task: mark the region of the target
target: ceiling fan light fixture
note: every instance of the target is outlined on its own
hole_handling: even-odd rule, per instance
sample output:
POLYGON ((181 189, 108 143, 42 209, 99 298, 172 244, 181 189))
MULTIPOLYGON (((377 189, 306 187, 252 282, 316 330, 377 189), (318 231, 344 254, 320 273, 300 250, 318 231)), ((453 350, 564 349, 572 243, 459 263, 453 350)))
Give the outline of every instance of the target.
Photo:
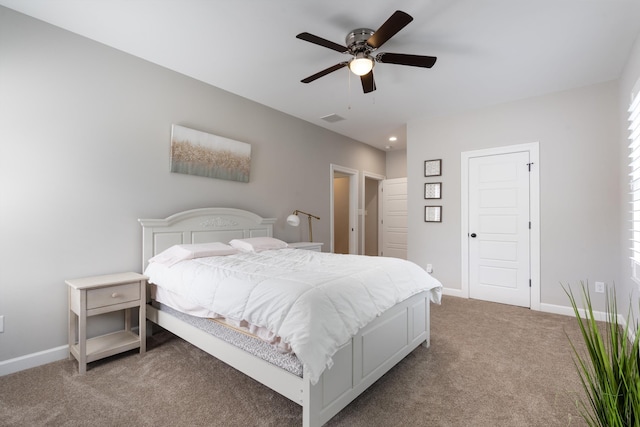
POLYGON ((372 69, 374 64, 372 59, 364 53, 358 53, 355 58, 352 59, 349 63, 349 67, 352 72, 356 75, 361 76, 368 74, 372 69))

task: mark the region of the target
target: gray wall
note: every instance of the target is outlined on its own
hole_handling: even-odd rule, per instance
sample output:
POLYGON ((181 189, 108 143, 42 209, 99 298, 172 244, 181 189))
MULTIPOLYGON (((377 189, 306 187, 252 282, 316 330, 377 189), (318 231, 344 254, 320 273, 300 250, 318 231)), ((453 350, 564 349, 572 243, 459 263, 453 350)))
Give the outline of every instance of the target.
POLYGON ((394 150, 386 152, 386 178, 389 179, 402 178, 407 177, 407 152, 406 148, 401 150, 394 150))
MULTIPOLYGON (((385 153, 303 121, 36 20, 0 6, 0 315, 5 315, 5 332, 0 335, 0 362, 66 344, 67 301, 64 279, 141 269, 141 230, 137 218, 161 218, 185 209, 214 206, 245 208, 265 217, 278 217, 273 234, 287 241, 296 241, 307 235, 304 227, 290 228, 284 220, 295 208, 319 215, 323 220, 314 222, 314 240, 330 245, 329 214, 331 177, 330 163, 383 175, 385 171, 385 153), (169 144, 171 124, 178 124, 252 144, 251 182, 243 183, 169 173, 169 144)), ((94 333, 112 326, 113 318, 92 327, 94 333)))
POLYGON ((619 213, 623 205, 619 192, 619 119, 617 82, 608 82, 587 87, 495 106, 452 116, 426 120, 415 120, 408 124, 408 155, 409 229, 408 258, 421 265, 433 264, 435 276, 449 289, 461 289, 461 203, 460 162, 461 152, 472 150, 539 141, 540 156, 541 252, 541 303, 566 306, 568 301, 559 283, 576 285, 582 280, 620 283, 621 247, 619 237, 619 213), (423 219, 423 160, 442 159, 443 204, 443 223, 425 223, 423 219))

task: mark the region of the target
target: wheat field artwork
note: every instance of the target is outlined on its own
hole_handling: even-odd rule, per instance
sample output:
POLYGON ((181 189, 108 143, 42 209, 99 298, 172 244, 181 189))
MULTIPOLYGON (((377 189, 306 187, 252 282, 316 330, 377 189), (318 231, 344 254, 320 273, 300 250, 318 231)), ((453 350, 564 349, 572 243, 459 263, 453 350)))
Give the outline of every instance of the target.
POLYGON ((251 153, 251 144, 237 141, 177 125, 172 125, 171 146, 171 172, 244 182, 249 182, 251 153))

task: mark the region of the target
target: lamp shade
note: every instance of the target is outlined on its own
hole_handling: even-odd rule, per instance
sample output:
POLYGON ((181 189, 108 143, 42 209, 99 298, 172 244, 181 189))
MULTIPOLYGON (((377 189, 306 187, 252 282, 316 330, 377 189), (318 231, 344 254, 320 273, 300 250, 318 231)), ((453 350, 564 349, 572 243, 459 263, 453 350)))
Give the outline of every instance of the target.
POLYGON ((371 71, 373 67, 373 63, 372 59, 366 56, 358 54, 358 56, 350 61, 349 66, 350 70, 355 74, 359 76, 362 76, 367 74, 371 71))
POLYGON ((297 227, 300 223, 300 219, 298 215, 292 214, 287 217, 287 222, 289 225, 297 227))

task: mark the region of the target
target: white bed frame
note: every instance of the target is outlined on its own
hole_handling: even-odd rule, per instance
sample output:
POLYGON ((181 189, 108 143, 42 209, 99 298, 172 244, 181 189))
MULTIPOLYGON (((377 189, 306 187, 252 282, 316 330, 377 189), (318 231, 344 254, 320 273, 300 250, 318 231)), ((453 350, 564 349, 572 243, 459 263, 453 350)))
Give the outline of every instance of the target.
MULTIPOLYGON (((323 373, 317 384, 312 385, 305 374, 300 377, 248 353, 147 304, 147 319, 180 337, 302 406, 303 427, 315 427, 323 425, 407 355, 420 345, 428 347, 430 343, 430 301, 428 292, 422 292, 391 308, 362 329, 333 356, 334 366, 323 373)), ((263 218, 251 212, 228 208, 205 208, 181 212, 164 219, 138 219, 143 228, 143 270, 151 257, 175 244, 212 242, 216 241, 227 242, 235 238, 271 236, 275 218, 263 218)))

